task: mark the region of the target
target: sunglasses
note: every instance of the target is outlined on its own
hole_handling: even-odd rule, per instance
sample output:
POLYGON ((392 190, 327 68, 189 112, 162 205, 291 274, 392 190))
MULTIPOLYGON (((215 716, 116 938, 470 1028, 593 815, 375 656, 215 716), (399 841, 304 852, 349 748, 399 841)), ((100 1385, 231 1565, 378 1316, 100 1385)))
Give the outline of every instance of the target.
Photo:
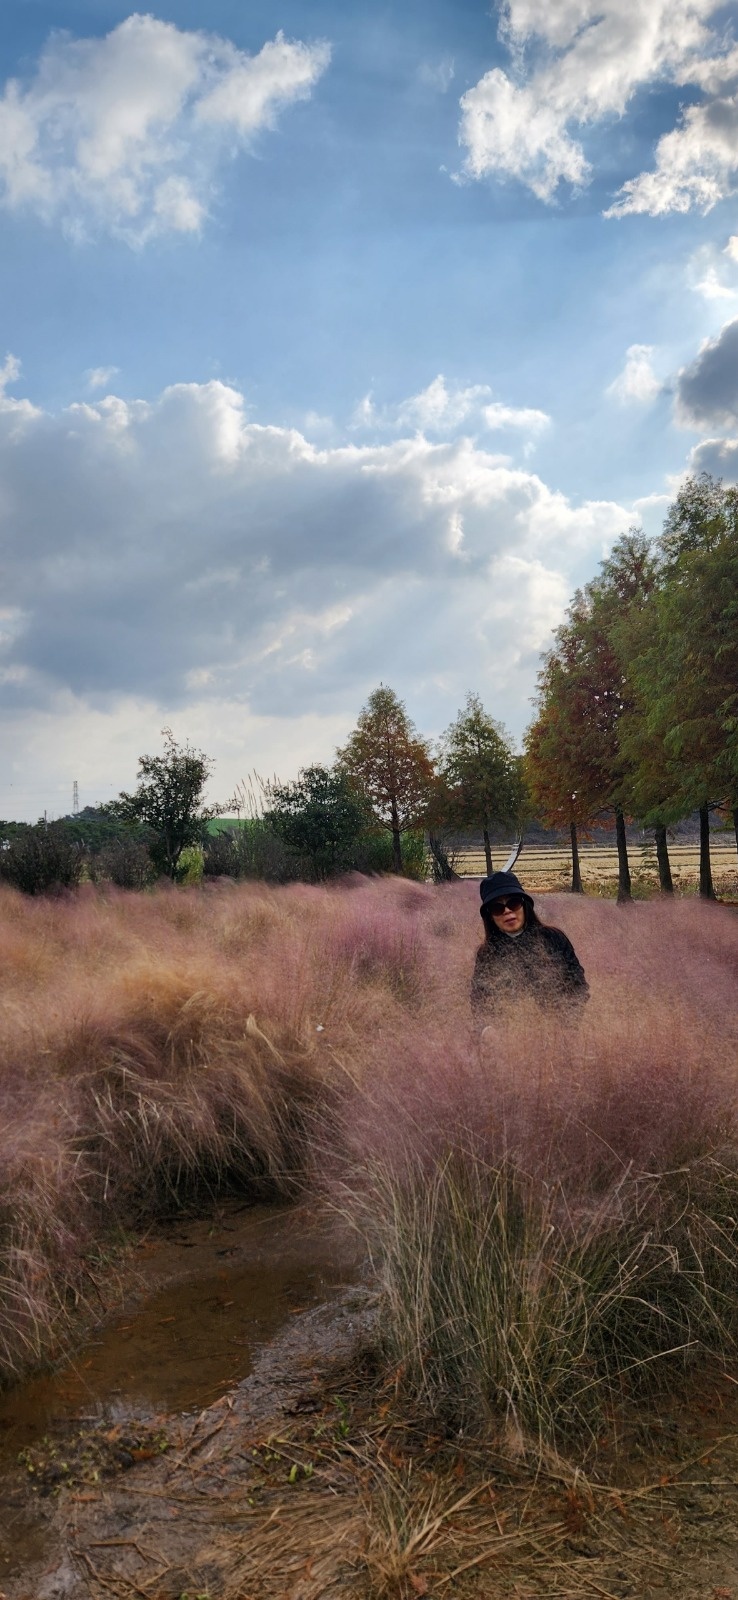
POLYGON ((524 904, 524 896, 516 893, 503 899, 496 899, 489 903, 487 908, 493 917, 502 916, 506 909, 517 910, 524 904))

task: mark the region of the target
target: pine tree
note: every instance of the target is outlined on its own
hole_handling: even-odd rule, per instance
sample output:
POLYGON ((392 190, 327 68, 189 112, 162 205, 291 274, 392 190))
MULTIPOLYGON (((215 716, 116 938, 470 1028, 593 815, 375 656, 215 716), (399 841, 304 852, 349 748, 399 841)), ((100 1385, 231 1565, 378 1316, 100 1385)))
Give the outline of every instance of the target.
POLYGON ((346 745, 337 751, 337 763, 368 800, 377 823, 391 833, 393 844, 393 869, 397 874, 403 871, 401 833, 424 820, 434 776, 434 770, 428 744, 418 734, 403 703, 389 687, 381 685, 370 696, 346 745))
POLYGON ((449 820, 456 826, 482 826, 487 875, 493 872, 490 831, 495 826, 518 826, 525 809, 525 788, 520 759, 514 752, 511 739, 504 727, 486 712, 478 695, 469 692, 464 709, 460 711, 441 739, 440 770, 445 786, 449 820))

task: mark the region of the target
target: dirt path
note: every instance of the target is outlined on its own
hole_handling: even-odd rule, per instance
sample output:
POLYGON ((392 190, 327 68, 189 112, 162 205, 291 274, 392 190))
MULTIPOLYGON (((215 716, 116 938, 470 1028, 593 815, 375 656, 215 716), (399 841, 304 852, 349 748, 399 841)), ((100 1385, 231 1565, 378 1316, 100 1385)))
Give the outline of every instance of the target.
POLYGON ((738 1600, 738 1387, 717 1373, 685 1402, 643 1420, 631 1430, 609 1482, 587 1480, 554 1460, 536 1471, 477 1440, 440 1440, 403 1415, 394 1387, 373 1375, 362 1356, 371 1344, 374 1314, 371 1293, 357 1287, 345 1292, 336 1304, 304 1313, 259 1357, 253 1372, 235 1391, 187 1422, 168 1420, 168 1449, 98 1484, 80 1481, 49 1498, 47 1557, 6 1582, 6 1600, 102 1600, 109 1595, 164 1600, 385 1600, 435 1595, 481 1600, 738 1600))
POLYGON ((498 1437, 450 1438, 422 1423, 403 1402, 398 1377, 375 1369, 376 1301, 366 1286, 338 1287, 351 1252, 318 1217, 282 1209, 224 1210, 214 1219, 180 1222, 149 1240, 140 1253, 139 1304, 127 1303, 64 1373, 27 1385, 15 1403, 27 1443, 18 1462, 11 1400, 0 1413, 0 1448, 6 1455, 0 1490, 1 1600, 355 1600, 409 1600, 422 1595, 489 1600, 738 1600, 738 1374, 713 1373, 623 1425, 617 1453, 605 1440, 587 1478, 566 1460, 534 1464, 498 1437), (190 1307, 192 1326, 174 1340, 162 1296, 174 1297, 180 1321, 190 1307), (232 1329, 236 1329, 241 1381, 233 1381, 232 1329), (324 1303, 301 1308, 321 1287, 324 1303), (140 1377, 126 1379, 135 1352, 140 1377))

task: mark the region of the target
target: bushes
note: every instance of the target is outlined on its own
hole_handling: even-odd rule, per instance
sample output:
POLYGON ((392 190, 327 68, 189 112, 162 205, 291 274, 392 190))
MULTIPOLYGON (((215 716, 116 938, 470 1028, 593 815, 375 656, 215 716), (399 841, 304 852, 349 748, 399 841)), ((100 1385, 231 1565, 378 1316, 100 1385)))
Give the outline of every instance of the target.
POLYGON ((366 824, 369 808, 367 803, 353 788, 345 774, 337 769, 314 766, 301 770, 297 780, 287 784, 271 783, 265 788, 269 804, 263 820, 283 842, 295 863, 297 875, 316 881, 321 881, 353 869, 355 862, 357 840, 366 824))
POLYGON ((93 882, 109 881, 119 888, 131 890, 141 890, 154 883, 155 871, 147 845, 137 838, 122 836, 106 845, 87 862, 87 870, 93 882))
POLYGON ((27 894, 34 895, 76 886, 81 878, 83 866, 83 853, 81 848, 69 835, 62 822, 40 822, 15 833, 0 852, 0 879, 27 894))
MULTIPOLYGON (((376 831, 364 832, 357 840, 354 857, 354 869, 363 873, 388 874, 393 873, 393 857, 392 836, 387 831, 376 831)), ((427 875, 428 866, 424 835, 420 832, 405 831, 401 835, 403 870, 405 876, 423 882, 427 875)))
POLYGON ((287 882, 294 874, 290 867, 288 851, 284 843, 261 818, 248 818, 231 825, 224 822, 212 824, 204 846, 204 873, 206 877, 228 876, 238 881, 248 879, 276 882, 287 882))
MULTIPOLYGON (((384 830, 365 830, 357 835, 351 844, 331 856, 327 846, 310 854, 298 849, 296 841, 302 837, 299 830, 286 830, 284 839, 268 819, 252 818, 233 824, 222 822, 213 824, 204 848, 204 872, 207 877, 228 876, 238 881, 248 879, 277 883, 296 881, 320 881, 337 873, 354 871, 369 875, 389 874, 393 872, 392 837, 384 830)), ((409 878, 424 882, 427 875, 427 857, 423 832, 406 832, 401 835, 404 873, 409 878)))

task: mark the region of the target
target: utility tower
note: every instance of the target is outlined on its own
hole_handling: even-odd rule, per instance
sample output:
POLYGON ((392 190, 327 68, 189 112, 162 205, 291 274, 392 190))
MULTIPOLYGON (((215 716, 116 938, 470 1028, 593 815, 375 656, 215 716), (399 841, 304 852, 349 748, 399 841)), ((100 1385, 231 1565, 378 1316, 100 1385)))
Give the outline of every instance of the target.
POLYGON ((73 815, 76 816, 79 814, 79 802, 78 781, 74 779, 73 786, 73 815))

